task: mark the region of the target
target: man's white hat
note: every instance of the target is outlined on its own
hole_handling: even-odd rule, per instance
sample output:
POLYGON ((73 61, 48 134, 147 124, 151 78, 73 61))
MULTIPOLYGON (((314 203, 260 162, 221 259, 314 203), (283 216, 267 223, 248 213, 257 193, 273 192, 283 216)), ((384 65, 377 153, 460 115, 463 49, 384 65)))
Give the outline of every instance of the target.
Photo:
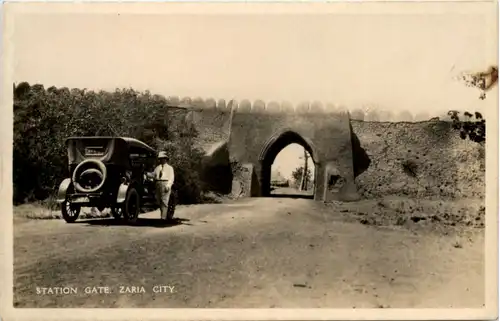
POLYGON ((159 151, 158 158, 158 159, 167 158, 168 158, 168 156, 166 152, 162 151, 160 153, 159 151))

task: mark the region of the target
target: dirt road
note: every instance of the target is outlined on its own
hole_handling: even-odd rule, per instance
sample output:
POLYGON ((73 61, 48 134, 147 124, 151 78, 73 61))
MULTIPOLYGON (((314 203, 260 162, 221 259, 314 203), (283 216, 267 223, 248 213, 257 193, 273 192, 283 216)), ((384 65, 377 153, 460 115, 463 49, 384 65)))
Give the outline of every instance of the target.
POLYGON ((409 308, 482 307, 484 300, 483 236, 480 232, 458 241, 456 236, 412 231, 399 227, 376 227, 348 221, 342 213, 317 205, 313 200, 278 198, 257 198, 238 201, 233 203, 179 207, 176 216, 182 220, 176 226, 162 226, 157 223, 158 212, 147 213, 137 227, 119 226, 111 219, 82 220, 69 225, 61 220, 16 220, 14 228, 15 248, 14 303, 16 307, 188 307, 289 308, 295 307, 368 308, 378 307, 409 308), (44 287, 74 287, 76 293, 62 295, 48 294, 44 287), (85 293, 85 289, 104 292, 107 286, 110 293, 85 293), (138 291, 144 286, 145 293, 131 293, 134 285, 138 291), (130 293, 118 293, 126 287, 130 293))

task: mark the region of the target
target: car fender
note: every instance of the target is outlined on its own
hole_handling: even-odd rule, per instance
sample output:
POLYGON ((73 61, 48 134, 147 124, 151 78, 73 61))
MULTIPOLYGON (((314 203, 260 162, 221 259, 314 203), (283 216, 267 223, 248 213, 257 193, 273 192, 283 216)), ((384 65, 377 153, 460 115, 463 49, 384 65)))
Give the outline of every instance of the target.
POLYGON ((117 195, 116 203, 120 204, 124 202, 126 198, 127 192, 129 188, 131 185, 127 183, 122 183, 119 187, 117 195))
POLYGON ((66 199, 67 191, 70 186, 72 183, 71 179, 69 178, 67 178, 63 180, 59 186, 56 198, 56 202, 59 203, 63 203, 66 199))

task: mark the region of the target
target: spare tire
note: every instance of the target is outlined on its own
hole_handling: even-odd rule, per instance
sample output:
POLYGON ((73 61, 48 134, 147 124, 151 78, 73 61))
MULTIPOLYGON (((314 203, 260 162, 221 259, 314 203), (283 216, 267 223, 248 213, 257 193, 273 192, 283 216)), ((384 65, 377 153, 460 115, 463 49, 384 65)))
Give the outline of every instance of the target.
POLYGON ((107 176, 107 170, 105 165, 99 160, 91 159, 87 159, 79 164, 75 169, 72 176, 72 180, 76 190, 82 192, 89 193, 98 191, 104 184, 106 180, 107 176), (99 177, 99 183, 89 188, 81 186, 82 181, 86 176, 90 176, 94 175, 99 177))

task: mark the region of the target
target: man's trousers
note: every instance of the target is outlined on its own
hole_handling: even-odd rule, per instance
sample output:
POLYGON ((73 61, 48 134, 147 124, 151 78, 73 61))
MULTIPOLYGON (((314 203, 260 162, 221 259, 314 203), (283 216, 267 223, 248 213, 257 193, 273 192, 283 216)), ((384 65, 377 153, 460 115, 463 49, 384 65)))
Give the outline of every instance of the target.
POLYGON ((169 188, 168 183, 167 181, 157 181, 156 184, 156 198, 160 207, 161 215, 162 220, 167 218, 167 217, 169 201, 171 192, 171 188, 169 188))

